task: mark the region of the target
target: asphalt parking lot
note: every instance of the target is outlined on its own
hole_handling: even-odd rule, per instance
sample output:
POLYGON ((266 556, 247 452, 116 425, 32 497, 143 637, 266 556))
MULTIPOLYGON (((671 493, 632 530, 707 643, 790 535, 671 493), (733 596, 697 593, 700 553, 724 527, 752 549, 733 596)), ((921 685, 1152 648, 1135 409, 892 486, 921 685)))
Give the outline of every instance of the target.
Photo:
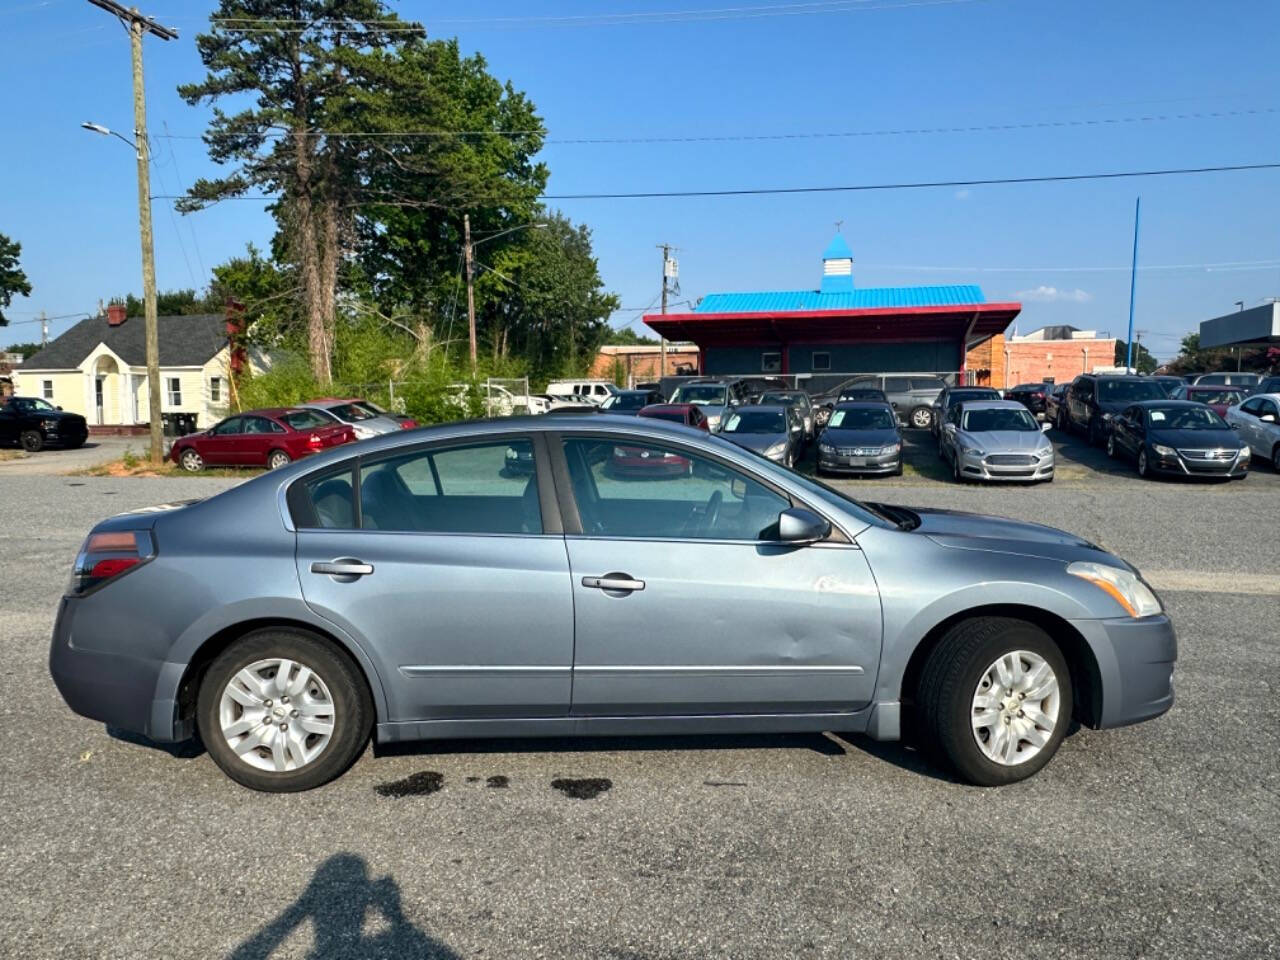
POLYGON ((8 908, 0 914, 0 954, 28 957, 615 957, 1280 957, 1280 828, 1280 583, 1275 558, 1280 479, 1262 467, 1243 483, 1191 486, 1086 470, 1031 489, 976 488, 914 478, 847 485, 862 497, 996 513, 1060 526, 1117 550, 1142 568, 1161 594, 1179 629, 1178 703, 1163 719, 1118 731, 1076 731, 1045 771, 1024 784, 989 791, 954 783, 901 746, 827 736, 428 743, 361 760, 343 779, 309 794, 270 797, 238 788, 191 746, 165 750, 123 739, 65 709, 48 676, 46 658, 54 610, 76 548, 97 518, 143 505, 215 492, 236 481, 210 478, 132 479, 4 476, 0 513, 4 574, 0 611, 7 668, 0 676, 0 708, 8 733, 0 743, 0 878, 8 908))

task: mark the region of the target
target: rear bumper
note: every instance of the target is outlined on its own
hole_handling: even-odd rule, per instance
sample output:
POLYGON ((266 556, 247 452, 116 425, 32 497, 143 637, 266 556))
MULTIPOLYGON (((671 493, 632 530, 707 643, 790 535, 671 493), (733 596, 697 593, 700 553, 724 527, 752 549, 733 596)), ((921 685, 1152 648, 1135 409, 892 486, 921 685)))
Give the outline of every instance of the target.
POLYGON ((1155 718, 1168 711, 1175 701, 1172 678, 1177 655, 1176 635, 1171 620, 1164 614, 1138 619, 1072 621, 1073 626, 1085 637, 1097 662, 1101 687, 1101 708, 1098 726, 1104 728, 1124 726, 1155 718))
POLYGON ((68 706, 77 714, 129 732, 140 734, 157 741, 184 740, 193 734, 190 724, 176 722, 176 702, 171 699, 156 699, 156 691, 161 685, 175 689, 183 665, 111 653, 79 649, 74 644, 75 629, 78 601, 64 598, 60 602, 52 640, 49 665, 54 684, 68 706))

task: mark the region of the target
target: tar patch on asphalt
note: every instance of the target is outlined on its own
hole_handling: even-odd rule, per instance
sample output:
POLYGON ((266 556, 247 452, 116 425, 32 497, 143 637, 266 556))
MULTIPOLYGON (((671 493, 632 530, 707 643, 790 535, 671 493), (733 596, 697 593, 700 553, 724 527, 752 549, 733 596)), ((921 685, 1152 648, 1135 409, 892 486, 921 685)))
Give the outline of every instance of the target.
POLYGON ((399 798, 411 796, 432 794, 440 790, 445 782, 443 774, 432 771, 423 771, 404 778, 375 786, 375 791, 379 796, 399 798))
POLYGON ((551 786, 571 798, 583 800, 594 799, 612 788, 611 780, 604 778, 582 778, 576 779, 558 778, 551 781, 551 786))
POLYGON ((504 775, 494 775, 486 778, 486 787, 494 789, 506 789, 509 785, 509 778, 504 775))
POLYGON ((745 782, 727 781, 709 780, 705 780, 703 785, 711 787, 746 787, 749 785, 745 782))

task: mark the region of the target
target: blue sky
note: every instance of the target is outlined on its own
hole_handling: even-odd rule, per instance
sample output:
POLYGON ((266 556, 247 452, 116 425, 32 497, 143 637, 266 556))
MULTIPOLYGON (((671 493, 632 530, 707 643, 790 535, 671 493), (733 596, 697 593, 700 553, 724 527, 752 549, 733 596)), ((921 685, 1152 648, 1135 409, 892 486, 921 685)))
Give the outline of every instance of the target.
MULTIPOLYGON (((392 8, 486 56, 493 72, 530 94, 554 139, 835 133, 1036 125, 1028 128, 752 141, 546 146, 552 193, 802 186, 999 177, 1267 162, 1280 159, 1280 62, 1271 51, 1280 32, 1280 5, 1271 0, 1077 0, 895 0, 783 7, 783 0, 622 0, 617 3, 401 0, 392 8), (659 22, 502 21, 517 18, 728 9, 718 19, 658 18, 659 22), (1197 114, 1195 118, 1120 122, 1131 118, 1197 114)), ((683 300, 718 291, 817 287, 821 252, 839 219, 855 254, 855 282, 864 286, 976 281, 990 299, 1023 299, 1022 332, 1058 322, 1125 335, 1134 198, 1141 193, 1143 212, 1135 324, 1158 357, 1176 354, 1177 338, 1206 318, 1280 294, 1280 170, 1134 180, 729 198, 570 201, 559 206, 592 228, 604 280, 628 308, 644 308, 658 296, 662 240, 678 246, 683 300)), ((79 130, 82 119, 128 131, 132 124, 127 36, 109 16, 84 0, 0 0, 0 83, 5 91, 5 148, 0 154, 0 231, 20 241, 34 295, 14 301, 0 343, 37 339, 36 311, 59 315, 92 310, 100 298, 140 288, 133 157, 123 143, 79 130)), ((214 171, 199 140, 158 137, 201 134, 206 113, 177 99, 175 86, 203 75, 192 39, 215 4, 202 0, 139 0, 144 10, 182 31, 178 42, 146 41, 150 124, 155 144, 151 190, 167 195, 214 171)), ((160 288, 203 286, 211 266, 271 237, 272 225, 258 204, 241 201, 183 218, 159 200, 154 211, 160 288)), ((634 309, 613 318, 620 325, 639 317, 634 309)), ((54 336, 76 321, 55 321, 54 336)))

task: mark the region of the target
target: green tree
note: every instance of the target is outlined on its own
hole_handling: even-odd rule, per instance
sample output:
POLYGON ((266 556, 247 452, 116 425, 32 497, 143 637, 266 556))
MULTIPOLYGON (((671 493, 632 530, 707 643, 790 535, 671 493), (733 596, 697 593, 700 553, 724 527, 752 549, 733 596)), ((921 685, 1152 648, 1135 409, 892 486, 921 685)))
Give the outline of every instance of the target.
POLYGON ((222 0, 211 17, 212 30, 196 37, 197 48, 208 73, 203 81, 179 87, 179 94, 189 103, 216 104, 205 138, 212 159, 235 169, 222 179, 198 179, 181 205, 186 211, 259 190, 281 196, 272 208, 280 228, 275 245, 296 266, 311 369, 321 384, 329 383, 337 310, 338 275, 353 236, 355 208, 368 175, 368 158, 382 150, 375 137, 349 136, 369 130, 370 117, 383 103, 378 78, 388 60, 380 54, 425 38, 421 25, 400 21, 380 0, 222 0), (218 104, 230 99, 235 112, 226 112, 218 104))
POLYGON ((5 352, 15 352, 21 354, 24 360, 28 359, 43 349, 42 343, 34 342, 23 342, 12 344, 4 349, 5 352))
POLYGON ((8 325, 8 321, 3 312, 3 308, 10 307, 13 295, 29 296, 32 289, 26 275, 19 265, 19 259, 21 252, 21 245, 0 233, 0 326, 8 325))
POLYGON ((300 319, 297 296, 299 289, 296 272, 291 266, 266 257, 252 244, 248 244, 245 254, 214 267, 210 295, 223 304, 236 303, 243 311, 251 339, 266 345, 286 345, 306 354, 305 328, 300 319))
MULTIPOLYGON (((192 315, 222 312, 225 304, 212 294, 200 295, 193 289, 177 289, 157 292, 157 315, 162 316, 192 315)), ((128 318, 144 316, 144 301, 131 292, 122 297, 112 297, 111 304, 124 304, 128 318)))
MULTIPOLYGON (((1153 373, 1158 365, 1158 361, 1142 343, 1138 340, 1134 345, 1134 354, 1132 360, 1132 365, 1139 373, 1146 374, 1153 373)), ((1128 348, 1127 341, 1117 340, 1116 344, 1114 364, 1118 366, 1124 366, 1127 360, 1128 348)))

